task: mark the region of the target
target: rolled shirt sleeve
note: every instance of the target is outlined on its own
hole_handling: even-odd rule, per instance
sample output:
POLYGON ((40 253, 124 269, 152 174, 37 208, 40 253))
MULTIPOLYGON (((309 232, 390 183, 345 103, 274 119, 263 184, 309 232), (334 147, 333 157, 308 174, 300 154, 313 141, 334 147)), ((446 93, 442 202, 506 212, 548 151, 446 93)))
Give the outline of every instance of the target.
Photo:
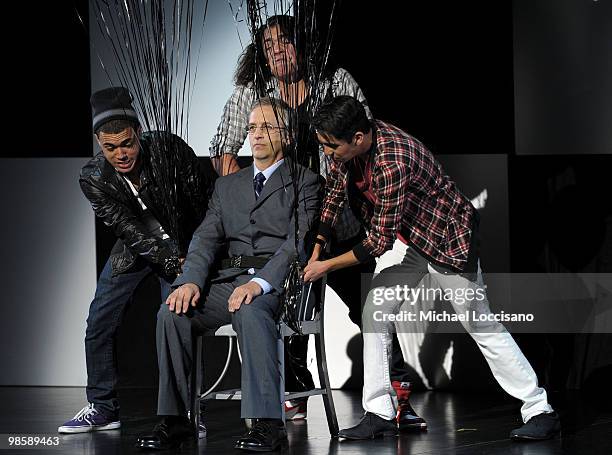
POLYGON ((333 164, 331 171, 328 175, 326 183, 326 193, 322 206, 319 227, 319 234, 329 240, 332 234, 339 217, 342 212, 346 199, 346 194, 345 190, 347 182, 347 172, 344 164, 333 164))
POLYGON ((338 68, 334 74, 331 88, 333 96, 347 95, 356 98, 364 107, 368 118, 373 119, 371 112, 364 94, 361 88, 351 74, 343 68, 338 68))

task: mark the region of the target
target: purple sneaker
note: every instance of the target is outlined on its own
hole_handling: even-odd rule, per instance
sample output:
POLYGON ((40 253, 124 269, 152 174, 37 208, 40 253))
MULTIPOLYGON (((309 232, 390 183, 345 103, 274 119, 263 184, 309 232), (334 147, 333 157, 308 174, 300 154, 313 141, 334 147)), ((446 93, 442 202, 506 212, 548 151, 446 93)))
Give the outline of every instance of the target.
POLYGON ((78 433, 98 431, 118 429, 121 425, 119 420, 110 419, 103 414, 96 410, 93 403, 90 403, 76 414, 72 419, 68 421, 58 428, 58 433, 78 433))

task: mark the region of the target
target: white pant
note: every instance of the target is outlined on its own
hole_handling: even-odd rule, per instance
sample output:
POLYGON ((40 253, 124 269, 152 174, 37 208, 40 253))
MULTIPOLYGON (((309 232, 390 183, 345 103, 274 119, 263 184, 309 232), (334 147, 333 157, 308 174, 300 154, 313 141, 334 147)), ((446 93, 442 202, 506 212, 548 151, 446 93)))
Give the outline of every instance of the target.
MULTIPOLYGON (((521 410, 523 421, 527 422, 533 416, 546 412, 552 412, 552 407, 548 404, 546 391, 538 385, 535 372, 512 337, 500 323, 488 323, 487 330, 491 328, 490 333, 483 333, 473 330, 468 330, 484 356, 496 380, 507 393, 523 402, 521 410)), ((363 335, 364 345, 363 353, 364 367, 363 408, 385 419, 395 418, 397 402, 389 374, 389 366, 392 338, 391 327, 387 326, 387 330, 377 330, 373 333, 364 331, 363 335)), ((437 286, 444 291, 460 288, 483 288, 482 274, 479 266, 476 282, 472 282, 458 274, 442 274, 428 263, 427 268, 429 273, 424 277, 430 286, 437 286)), ((397 239, 391 249, 378 258, 375 273, 402 263, 409 247, 397 239)), ((405 359, 414 341, 414 333, 401 326, 406 322, 395 322, 398 340, 405 359)), ((363 313, 364 319, 372 314, 373 302, 373 288, 368 294, 363 313)), ((384 310, 387 314, 397 312, 404 301, 389 302, 384 310)), ((477 307, 480 313, 490 312, 486 297, 477 307)), ((457 314, 466 311, 466 305, 460 305, 453 301, 453 308, 457 314)), ((465 328, 470 323, 462 322, 465 328)), ((380 302, 375 309, 380 310, 380 302)))

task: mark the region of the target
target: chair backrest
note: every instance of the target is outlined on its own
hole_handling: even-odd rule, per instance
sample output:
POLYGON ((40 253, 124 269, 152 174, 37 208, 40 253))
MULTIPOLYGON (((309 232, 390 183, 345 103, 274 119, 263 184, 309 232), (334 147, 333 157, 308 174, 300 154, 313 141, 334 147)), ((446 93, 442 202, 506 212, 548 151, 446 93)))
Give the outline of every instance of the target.
MULTIPOLYGON (((299 325, 309 327, 306 331, 311 333, 315 326, 308 321, 319 321, 322 317, 322 312, 324 308, 325 294, 325 288, 327 280, 326 275, 322 278, 314 283, 307 283, 303 285, 300 299, 298 303, 294 305, 289 309, 285 308, 285 311, 292 311, 290 318, 299 325)), ((280 320, 284 326, 283 333, 295 332, 291 323, 285 322, 286 315, 280 320)), ((323 254, 328 254, 330 249, 329 241, 323 254)))

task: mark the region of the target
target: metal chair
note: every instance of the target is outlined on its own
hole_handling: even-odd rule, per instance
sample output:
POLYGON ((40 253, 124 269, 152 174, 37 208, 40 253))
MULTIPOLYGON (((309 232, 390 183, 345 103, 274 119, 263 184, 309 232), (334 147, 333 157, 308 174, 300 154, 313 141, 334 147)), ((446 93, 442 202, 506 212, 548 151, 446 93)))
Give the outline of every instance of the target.
MULTIPOLYGON (((280 394, 279 401, 284 421, 284 402, 290 400, 317 395, 322 395, 329 430, 331 437, 337 437, 339 431, 328 373, 325 348, 324 327, 324 319, 326 276, 317 282, 304 285, 303 295, 299 318, 303 335, 314 335, 319 377, 321 387, 302 392, 285 392, 285 380, 284 376, 285 366, 284 339, 296 333, 284 323, 279 321, 277 334, 278 357, 280 376, 280 394), (318 292, 319 298, 315 297, 318 292)), ((191 399, 190 420, 196 431, 199 420, 200 406, 200 400, 241 400, 241 389, 214 391, 226 374, 233 350, 233 341, 236 336, 231 324, 227 324, 212 332, 193 337, 194 362, 191 371, 191 399), (228 354, 223 371, 215 383, 205 392, 201 394, 202 374, 202 336, 223 336, 228 338, 228 354)), ((240 357, 239 346, 237 352, 240 357)))

